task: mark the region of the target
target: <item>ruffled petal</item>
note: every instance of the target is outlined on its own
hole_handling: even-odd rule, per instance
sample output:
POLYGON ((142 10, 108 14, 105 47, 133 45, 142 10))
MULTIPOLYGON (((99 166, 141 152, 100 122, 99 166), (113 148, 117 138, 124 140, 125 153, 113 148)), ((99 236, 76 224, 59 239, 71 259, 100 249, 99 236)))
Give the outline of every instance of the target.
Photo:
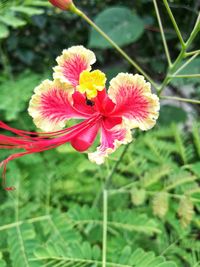
MULTIPOLYGON (((122 144, 126 144, 131 142, 132 140, 132 135, 130 129, 127 129, 124 124, 119 124, 110 129, 111 128, 107 128, 107 125, 113 124, 114 121, 113 118, 111 122, 109 122, 103 123, 101 131, 101 143, 96 152, 90 153, 88 155, 90 161, 94 162, 99 165, 104 163, 105 159, 112 153, 122 144)), ((116 123, 117 123, 121 122, 117 118, 116 123)))
POLYGON ((112 116, 122 116, 124 123, 126 123, 130 129, 136 128, 140 128, 142 130, 148 130, 154 126, 158 117, 160 105, 159 104, 159 99, 156 95, 151 93, 150 83, 146 82, 143 76, 137 74, 135 75, 130 74, 126 73, 121 73, 111 80, 109 89, 108 94, 110 98, 116 105, 112 112, 112 116))
POLYGON ((95 63, 96 59, 95 55, 91 50, 87 49, 82 46, 74 46, 70 48, 63 50, 62 55, 57 58, 56 60, 58 64, 59 65, 54 68, 54 73, 53 75, 54 79, 58 79, 70 88, 74 88, 78 85, 79 81, 80 74, 85 70, 91 71, 91 65, 95 63))
POLYGON ((80 119, 89 117, 89 111, 91 117, 91 112, 87 108, 88 115, 85 110, 80 111, 73 107, 73 99, 72 95, 73 91, 66 90, 66 87, 61 82, 55 81, 45 80, 39 86, 35 88, 35 93, 32 97, 29 107, 28 112, 33 118, 35 125, 39 128, 46 132, 51 132, 56 131, 61 129, 66 126, 66 121, 71 118, 75 118, 80 119))

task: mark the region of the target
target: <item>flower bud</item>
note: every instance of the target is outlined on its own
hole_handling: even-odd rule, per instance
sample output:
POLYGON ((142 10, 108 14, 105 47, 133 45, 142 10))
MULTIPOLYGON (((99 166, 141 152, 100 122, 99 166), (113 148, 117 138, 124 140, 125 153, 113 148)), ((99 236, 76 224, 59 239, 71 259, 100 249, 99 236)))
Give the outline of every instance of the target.
POLYGON ((73 1, 71 0, 49 0, 50 3, 56 7, 63 10, 70 10, 73 5, 73 1))

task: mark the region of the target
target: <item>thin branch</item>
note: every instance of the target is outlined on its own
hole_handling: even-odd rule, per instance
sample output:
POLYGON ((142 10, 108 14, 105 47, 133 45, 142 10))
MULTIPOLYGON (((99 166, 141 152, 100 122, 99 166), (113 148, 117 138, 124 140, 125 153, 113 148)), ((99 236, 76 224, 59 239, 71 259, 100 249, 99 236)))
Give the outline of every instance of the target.
MULTIPOLYGON (((103 262, 96 260, 82 259, 78 258, 74 258, 60 257, 52 256, 48 256, 46 257, 30 258, 29 261, 34 262, 41 261, 45 261, 49 260, 53 261, 53 260, 58 262, 58 261, 63 263, 63 261, 67 263, 70 262, 84 263, 88 265, 89 264, 93 266, 94 265, 98 265, 98 266, 103 262)), ((107 263, 106 267, 110 266, 111 267, 131 267, 131 265, 126 265, 117 263, 107 262, 107 263)))
POLYGON ((108 194, 106 189, 104 189, 103 194, 103 239, 102 256, 102 267, 106 267, 107 257, 107 230, 108 224, 107 226, 108 216, 108 194))
POLYGON ((106 188, 108 188, 110 183, 112 180, 113 176, 115 173, 119 165, 122 161, 122 160, 124 157, 130 145, 130 143, 126 145, 125 145, 122 152, 120 156, 116 162, 112 170, 106 180, 105 187, 106 188))
MULTIPOLYGON (((193 13, 198 15, 198 11, 197 10, 186 5, 180 4, 181 3, 176 4, 174 3, 170 3, 170 6, 171 8, 180 10, 181 9, 186 9, 184 10, 189 11, 193 13)), ((192 13, 191 15, 193 15, 192 13)))
POLYGON ((160 29, 163 43, 165 51, 169 66, 173 65, 172 64, 169 51, 166 40, 163 28, 161 19, 157 4, 156 0, 153 0, 154 5, 158 21, 158 22, 160 29))
POLYGON ((177 75, 181 70, 182 70, 190 63, 199 55, 197 54, 195 54, 187 61, 179 68, 174 72, 173 76, 177 75))
POLYGON ((182 75, 171 75, 168 77, 173 78, 199 78, 200 76, 200 74, 184 74, 182 75))
POLYGON ((167 0, 163 0, 165 6, 172 22, 178 37, 183 48, 184 46, 185 48, 185 43, 184 41, 181 33, 174 17, 170 7, 168 4, 167 0))
POLYGON ((21 252, 20 254, 22 254, 19 256, 23 257, 25 266, 28 267, 30 267, 26 252, 24 244, 24 242, 21 232, 19 225, 17 225, 16 229, 18 237, 19 245, 20 243, 20 248, 19 248, 21 252))
POLYGON ((197 100, 184 98, 171 96, 160 96, 161 99, 165 99, 179 101, 191 103, 196 104, 200 104, 200 100, 197 100))
MULTIPOLYGON (((124 229, 131 231, 146 233, 152 232, 159 233, 160 233, 160 230, 157 228, 150 225, 144 224, 140 225, 136 225, 128 223, 117 222, 113 221, 107 221, 107 224, 109 227, 110 228, 114 227, 124 229)), ((89 219, 87 220, 83 220, 72 222, 70 223, 74 226, 87 224, 91 224, 94 225, 94 224, 102 226, 101 225, 103 224, 102 220, 93 220, 89 219)), ((130 194, 130 190, 128 191, 121 191, 113 190, 115 194, 119 194, 123 193, 130 194)), ((110 191, 107 192, 110 194, 110 191)), ((200 200, 198 200, 199 201, 200 203, 200 200)))
POLYGON ((200 12, 199 12, 196 22, 192 31, 189 38, 188 39, 186 43, 186 47, 189 47, 192 42, 200 30, 200 12))
POLYGON ((185 47, 182 47, 182 48, 178 56, 175 61, 171 66, 171 67, 168 71, 165 78, 162 83, 158 89, 158 95, 162 95, 161 94, 166 85, 170 82, 172 78, 168 76, 176 75, 177 74, 191 62, 199 54, 199 50, 198 49, 196 54, 195 52, 192 57, 184 64, 177 70, 176 69, 183 58, 189 54, 187 53, 186 52, 186 51, 199 31, 200 25, 200 12, 197 18, 197 19, 197 20, 193 29, 188 40, 185 44, 185 47))
POLYGON ((126 145, 125 145, 121 154, 119 158, 115 163, 111 171, 105 180, 105 183, 101 189, 97 194, 97 196, 92 206, 94 207, 97 206, 101 198, 103 190, 105 189, 103 188, 107 188, 108 189, 113 177, 113 176, 115 173, 119 165, 122 161, 127 151, 130 144, 130 143, 126 145))
POLYGON ((185 53, 185 57, 194 55, 195 54, 200 54, 200 50, 194 50, 196 51, 187 52, 185 53))
POLYGON ((29 219, 22 221, 20 221, 13 223, 1 226, 0 227, 0 231, 2 231, 10 229, 16 227, 25 223, 35 223, 41 221, 48 220, 49 218, 49 216, 45 215, 46 216, 42 216, 29 219))

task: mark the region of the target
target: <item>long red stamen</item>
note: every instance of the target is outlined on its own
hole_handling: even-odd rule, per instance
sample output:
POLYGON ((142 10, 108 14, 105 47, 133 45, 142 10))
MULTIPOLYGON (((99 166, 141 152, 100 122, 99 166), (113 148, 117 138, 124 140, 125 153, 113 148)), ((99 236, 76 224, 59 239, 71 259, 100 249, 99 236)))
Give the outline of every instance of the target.
POLYGON ((79 135, 84 131, 94 125, 100 118, 99 114, 78 124, 60 131, 45 133, 30 132, 16 129, 13 128, 0 121, 0 128, 8 131, 13 133, 17 135, 17 137, 9 136, 4 135, 0 134, 0 149, 22 149, 26 151, 13 154, 0 163, 0 168, 3 167, 3 176, 2 174, 3 181, 3 185, 4 189, 9 191, 14 189, 14 187, 6 187, 6 173, 7 165, 10 161, 28 154, 36 153, 52 149, 71 141, 71 139, 79 135))

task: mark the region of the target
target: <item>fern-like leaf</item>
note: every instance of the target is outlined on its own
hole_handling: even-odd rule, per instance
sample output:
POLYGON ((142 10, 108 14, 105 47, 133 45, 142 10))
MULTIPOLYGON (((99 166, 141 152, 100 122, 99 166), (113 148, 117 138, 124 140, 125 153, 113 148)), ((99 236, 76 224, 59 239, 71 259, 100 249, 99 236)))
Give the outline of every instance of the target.
MULTIPOLYGON (((96 253, 100 256, 96 249, 92 248, 88 243, 83 243, 82 246, 77 246, 72 250, 77 252, 74 254, 70 254, 63 256, 59 254, 52 256, 52 249, 48 248, 41 248, 37 250, 35 254, 36 258, 32 259, 32 261, 39 261, 43 262, 44 266, 53 267, 57 266, 62 267, 70 267, 74 266, 85 267, 94 267, 102 266, 102 261, 98 258, 95 259, 95 255, 96 253)), ((131 248, 127 246, 121 251, 112 256, 112 261, 107 261, 106 264, 107 267, 178 267, 175 263, 171 261, 165 261, 165 257, 156 257, 153 252, 146 252, 141 249, 137 249, 136 251, 132 252, 131 248)))

